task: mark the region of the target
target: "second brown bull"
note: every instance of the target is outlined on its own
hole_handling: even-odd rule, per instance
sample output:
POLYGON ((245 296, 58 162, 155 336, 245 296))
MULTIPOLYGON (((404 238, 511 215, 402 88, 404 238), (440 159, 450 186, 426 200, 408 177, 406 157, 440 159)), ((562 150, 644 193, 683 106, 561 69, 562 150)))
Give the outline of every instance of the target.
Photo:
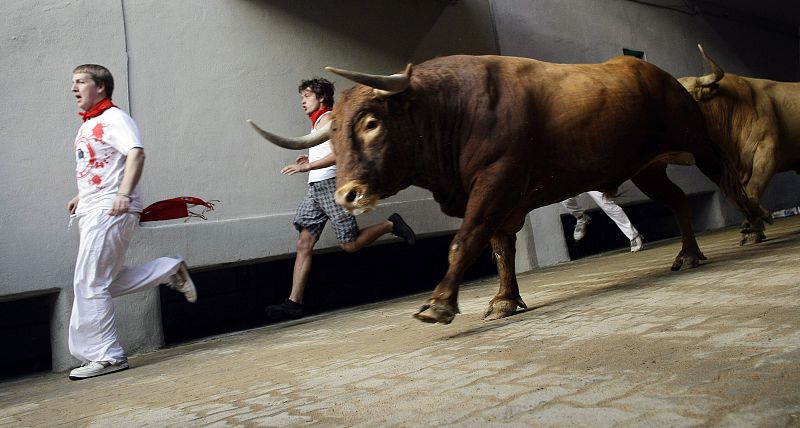
MULTIPOLYGON (((709 75, 697 77, 685 77, 678 79, 696 100, 706 118, 710 137, 733 162, 739 178, 747 193, 754 201, 758 201, 775 173, 794 170, 800 174, 800 82, 783 82, 745 77, 725 73, 698 45, 702 55, 713 71, 709 75)), ((766 239, 764 222, 759 218, 748 217, 742 225, 742 238, 740 244, 758 243, 766 239)))
POLYGON ((666 176, 666 162, 693 162, 744 210, 756 218, 765 214, 751 202, 708 138, 702 114, 693 99, 676 80, 654 65, 629 57, 616 58, 601 64, 554 64, 523 58, 492 56, 451 56, 430 60, 393 76, 376 76, 330 68, 328 69, 361 84, 343 92, 335 107, 330 130, 295 139, 279 137, 252 125, 266 138, 283 147, 303 149, 331 138, 337 158, 337 202, 355 213, 372 208, 379 200, 412 185, 430 190, 445 214, 464 218, 449 248, 449 269, 415 317, 426 322, 450 323, 459 311, 457 301, 460 280, 488 243, 493 247, 501 284, 484 314, 487 319, 503 318, 526 306, 519 294, 514 265, 516 233, 522 228, 527 212, 588 190, 612 193, 629 177, 647 196, 670 206, 681 229, 682 247, 672 265, 672 270, 696 266, 704 257, 697 244, 691 225, 691 214, 684 193, 666 176))

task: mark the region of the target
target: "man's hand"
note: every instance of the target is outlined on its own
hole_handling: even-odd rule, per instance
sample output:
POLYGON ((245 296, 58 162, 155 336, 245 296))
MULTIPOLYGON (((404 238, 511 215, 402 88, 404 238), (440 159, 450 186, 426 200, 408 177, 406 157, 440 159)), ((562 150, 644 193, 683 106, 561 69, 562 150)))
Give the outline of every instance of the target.
POLYGON ((298 156, 295 161, 295 164, 285 166, 281 171, 282 174, 287 175, 292 175, 299 172, 307 172, 311 169, 311 165, 308 160, 308 156, 304 154, 298 156))
POLYGON ((112 205, 112 209, 109 211, 109 215, 113 216, 117 216, 128 212, 129 206, 131 200, 129 196, 123 195, 117 195, 114 200, 112 205))
POLYGON ((113 216, 117 216, 128 212, 131 200, 130 194, 134 191, 137 184, 141 176, 145 160, 145 155, 144 150, 140 147, 135 147, 128 151, 126 158, 123 177, 117 194, 113 202, 109 215, 113 216))
POLYGON ((76 209, 79 201, 79 196, 77 195, 71 199, 68 203, 67 207, 70 215, 75 214, 76 209))

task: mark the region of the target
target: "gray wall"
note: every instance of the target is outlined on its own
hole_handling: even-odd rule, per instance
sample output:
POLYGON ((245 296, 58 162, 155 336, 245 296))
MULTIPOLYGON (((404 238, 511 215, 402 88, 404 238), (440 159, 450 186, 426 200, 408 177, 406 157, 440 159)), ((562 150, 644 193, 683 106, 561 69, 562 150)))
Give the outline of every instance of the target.
MULTIPOLYGON (((74 363, 67 350, 66 336, 72 297, 71 282, 77 246, 77 227, 67 231, 66 203, 76 192, 71 144, 80 123, 70 85, 72 67, 82 63, 101 63, 110 68, 116 79, 115 103, 132 114, 141 130, 148 159, 142 183, 146 202, 184 195, 221 200, 207 221, 175 221, 150 224, 136 233, 127 261, 133 265, 161 255, 183 254, 193 268, 292 256, 296 234, 289 222, 306 188, 305 175, 284 177, 278 171, 298 155, 263 142, 244 122, 249 118, 279 133, 298 135, 308 132, 309 125, 300 108, 297 86, 301 78, 318 75, 334 80, 340 92, 351 84, 322 70, 326 64, 384 74, 401 70, 408 61, 444 53, 497 53, 488 3, 469 0, 452 5, 444 1, 414 0, 336 2, 244 0, 214 1, 80 0, 71 2, 15 0, 0 2, 4 24, 0 29, 0 67, 11 72, 2 84, 3 103, 0 208, 0 299, 10 300, 46 291, 59 291, 52 320, 54 368, 61 371, 74 363), (447 28, 474 28, 465 37, 447 28)), ((158 295, 155 290, 115 299, 123 344, 130 353, 162 345, 158 295)), ((360 219, 362 225, 372 224, 397 209, 424 235, 455 230, 460 221, 443 216, 427 192, 411 188, 384 202, 377 212, 360 219)), ((329 230, 318 246, 322 249, 337 246, 329 230)))
MULTIPOLYGON (((129 0, 7 0, 0 3, 4 24, 0 29, 0 66, 8 72, 0 87, 3 98, 0 203, 0 301, 51 291, 58 292, 52 319, 53 360, 56 371, 75 364, 65 347, 72 294, 71 281, 77 245, 77 229, 67 230, 66 201, 76 193, 71 144, 80 122, 69 87, 72 67, 89 62, 108 65, 117 80, 114 101, 133 116, 139 124, 148 158, 142 183, 146 202, 184 195, 220 200, 208 221, 162 222, 143 227, 134 237, 127 263, 136 264, 161 255, 184 254, 191 266, 203 268, 292 256, 296 234, 290 225, 296 204, 306 188, 305 176, 283 177, 277 172, 297 155, 265 143, 244 124, 248 118, 280 134, 301 135, 310 127, 300 108, 296 87, 301 77, 318 75, 335 80, 339 92, 351 84, 322 70, 326 64, 376 73, 393 73, 408 63, 453 53, 525 55, 548 61, 595 62, 619 54, 622 46, 646 50, 649 60, 677 75, 701 73, 703 67, 693 45, 700 40, 729 71, 777 78, 791 68, 797 77, 798 38, 784 40, 760 29, 703 20, 620 0, 458 0, 350 0, 338 2, 265 0, 181 1, 129 0), (792 53, 778 52, 791 43, 792 53), (765 40, 767 48, 751 40, 765 40)), ((123 344, 130 353, 162 345, 158 294, 155 290, 116 299, 123 344)), ((563 261, 566 255, 557 219, 557 205, 536 210, 520 235, 519 270, 563 261)), ((383 202, 377 211, 358 220, 363 225, 372 224, 394 211, 401 211, 421 235, 442 233, 456 229, 461 220, 444 217, 428 192, 413 187, 383 202)), ((714 187, 691 169, 678 174, 681 182, 696 191, 714 187)), ((329 230, 318 245, 322 249, 337 247, 329 230)))

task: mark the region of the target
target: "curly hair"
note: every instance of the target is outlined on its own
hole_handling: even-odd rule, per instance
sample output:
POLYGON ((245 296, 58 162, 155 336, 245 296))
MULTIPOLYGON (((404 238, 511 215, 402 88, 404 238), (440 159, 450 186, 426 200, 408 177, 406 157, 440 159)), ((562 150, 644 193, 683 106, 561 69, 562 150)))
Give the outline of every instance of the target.
POLYGON ((298 92, 302 93, 304 90, 309 89, 316 95, 318 99, 321 99, 323 104, 327 105, 329 108, 333 108, 334 102, 334 90, 335 92, 334 84, 325 78, 317 77, 313 77, 312 79, 306 80, 302 80, 298 88, 298 92))
POLYGON ((94 64, 85 64, 77 66, 73 71, 73 74, 82 73, 88 74, 97 85, 104 85, 106 96, 110 99, 112 96, 114 88, 114 80, 110 71, 106 68, 100 65, 94 64))

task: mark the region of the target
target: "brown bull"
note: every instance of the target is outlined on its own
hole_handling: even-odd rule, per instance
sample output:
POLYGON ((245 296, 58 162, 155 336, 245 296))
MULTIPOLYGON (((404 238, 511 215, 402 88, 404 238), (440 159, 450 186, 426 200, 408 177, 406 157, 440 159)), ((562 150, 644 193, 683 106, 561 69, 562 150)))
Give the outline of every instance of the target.
MULTIPOLYGON (((709 75, 698 77, 685 77, 678 79, 697 101, 705 117, 710 137, 733 162, 739 178, 749 197, 757 202, 775 173, 794 170, 800 173, 800 83, 790 83, 744 77, 726 73, 703 51, 702 46, 698 45, 702 55, 713 71, 709 75)), ((748 217, 743 226, 741 244, 762 242, 765 238, 764 223, 761 219, 748 217)))
POLYGON ((450 323, 458 312, 457 297, 461 277, 489 242, 494 252, 501 284, 484 315, 488 319, 502 318, 526 307, 519 294, 514 268, 516 235, 531 210, 592 189, 611 193, 629 177, 648 197, 666 203, 673 211, 680 226, 683 245, 671 268, 695 267, 703 257, 692 231, 688 204, 682 191, 666 177, 666 161, 695 160, 699 168, 757 217, 759 208, 749 204, 736 178, 726 174, 705 131, 703 117, 697 105, 675 79, 651 64, 625 56, 596 65, 562 65, 521 58, 493 56, 452 56, 430 60, 393 76, 375 76, 328 68, 360 84, 344 92, 337 102, 329 131, 298 139, 282 138, 254 126, 264 137, 281 146, 299 150, 331 138, 337 158, 337 202, 355 213, 371 208, 381 199, 412 185, 430 190, 445 214, 464 218, 449 248, 449 269, 431 297, 414 317, 426 322, 450 323))

